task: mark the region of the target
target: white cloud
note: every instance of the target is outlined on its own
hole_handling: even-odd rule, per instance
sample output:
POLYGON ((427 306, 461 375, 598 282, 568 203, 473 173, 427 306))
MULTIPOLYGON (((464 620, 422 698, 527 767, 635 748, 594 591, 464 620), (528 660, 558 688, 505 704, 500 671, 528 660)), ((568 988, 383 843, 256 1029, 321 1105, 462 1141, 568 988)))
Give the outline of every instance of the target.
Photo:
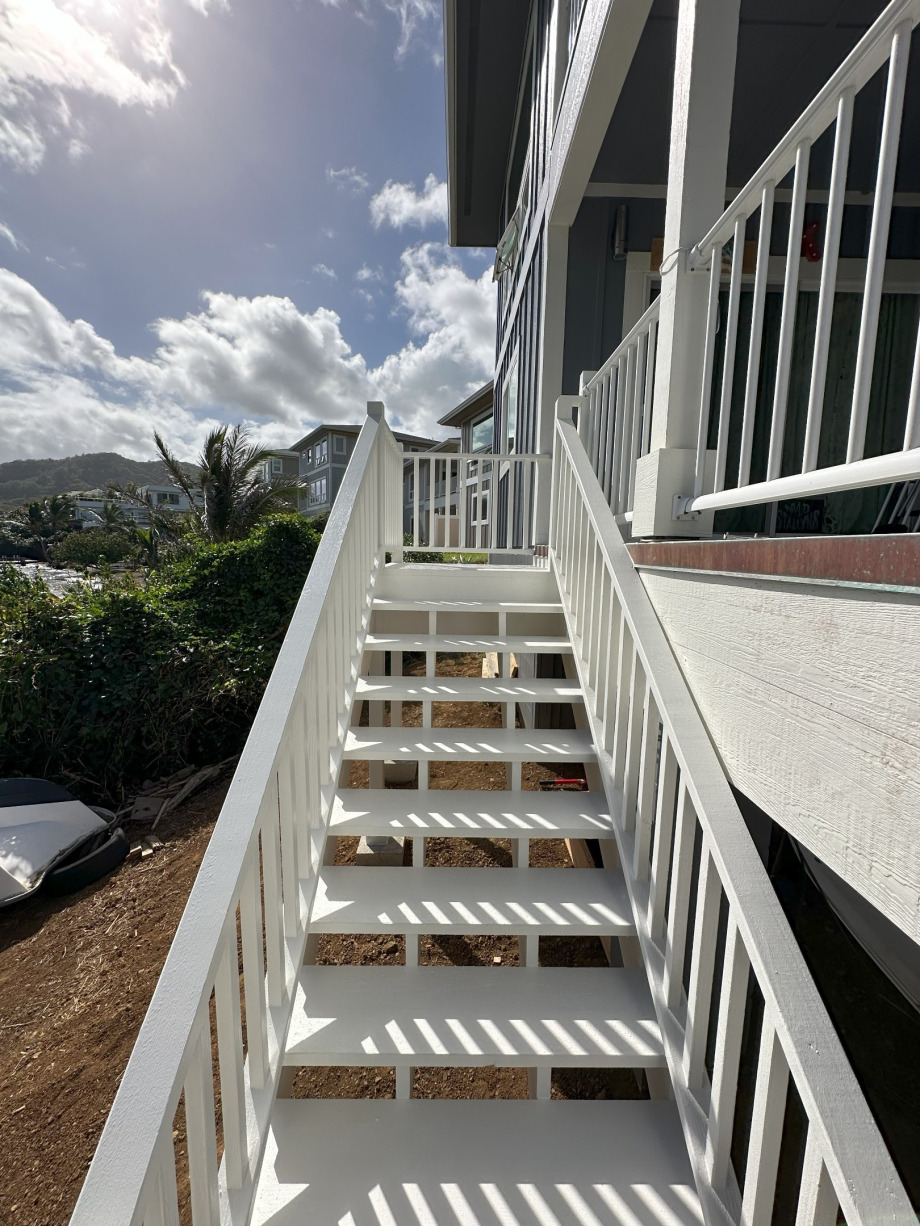
POLYGON ((327 181, 342 190, 347 190, 357 195, 362 193, 369 188, 369 180, 362 172, 358 171, 355 166, 336 169, 327 166, 326 173, 327 181))
MULTIPOLYGON (((44 157, 49 136, 66 135, 75 125, 78 133, 67 145, 71 158, 80 156, 87 149, 78 125, 74 124, 69 99, 80 94, 104 98, 120 106, 141 106, 150 110, 171 104, 186 80, 173 58, 170 33, 166 21, 164 0, 109 0, 104 4, 88 4, 83 0, 3 0, 0 24, 0 156, 19 170, 35 170, 44 157)), ((203 15, 213 6, 206 0, 186 0, 203 15)))
POLYGON ((355 274, 355 280, 360 283, 379 282, 383 280, 383 273, 381 267, 372 268, 365 264, 360 267, 355 274))
POLYGON ((409 225, 423 227, 436 223, 447 224, 447 185, 431 173, 426 179, 421 191, 416 191, 414 184, 389 181, 370 200, 370 214, 373 225, 378 228, 385 223, 398 229, 409 225))
POLYGON ((367 399, 384 399, 392 422, 420 433, 439 433, 435 421, 490 376, 494 355, 494 288, 487 268, 478 279, 467 275, 447 247, 429 242, 405 250, 395 291, 397 310, 405 316, 411 340, 373 369, 351 349, 342 332, 340 316, 324 307, 304 314, 290 299, 267 295, 250 299, 225 293, 204 293, 202 309, 181 319, 161 318, 152 325, 159 345, 151 358, 123 357, 84 320, 69 320, 30 284, 10 271, 0 269, 0 455, 11 458, 40 454, 67 455, 89 450, 114 450, 140 458, 151 455, 151 431, 158 428, 182 455, 191 455, 215 421, 245 420, 270 445, 288 445, 317 421, 361 421, 367 399))
POLYGON ((427 52, 436 63, 441 63, 441 39, 440 4, 435 0, 321 0, 325 5, 338 8, 348 7, 361 19, 372 22, 377 12, 382 11, 396 18, 399 32, 395 53, 397 60, 402 60, 412 48, 417 47, 427 52))
POLYGON ((313 271, 318 274, 331 280, 337 280, 337 274, 334 269, 323 263, 318 263, 313 266, 313 271))
POLYGON ((28 251, 28 247, 18 239, 8 224, 0 222, 0 236, 6 239, 16 251, 21 250, 28 251))

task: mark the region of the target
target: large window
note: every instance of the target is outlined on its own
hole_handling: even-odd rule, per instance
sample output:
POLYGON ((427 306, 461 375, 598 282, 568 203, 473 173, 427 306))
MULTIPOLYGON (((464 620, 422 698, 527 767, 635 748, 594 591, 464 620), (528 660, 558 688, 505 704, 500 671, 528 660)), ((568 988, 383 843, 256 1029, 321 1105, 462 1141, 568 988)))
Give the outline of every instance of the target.
POLYGON ((322 439, 315 445, 314 454, 315 464, 318 466, 328 462, 328 437, 322 439))
POLYGON ((491 451, 493 443, 494 420, 492 411, 471 425, 471 450, 476 451, 491 451))
POLYGON ((307 500, 309 505, 318 505, 325 504, 327 500, 327 477, 322 477, 308 483, 308 498, 307 500))
POLYGON ((504 382, 502 400, 502 409, 505 437, 505 451, 509 453, 519 449, 517 445, 518 389, 518 357, 515 353, 504 382))

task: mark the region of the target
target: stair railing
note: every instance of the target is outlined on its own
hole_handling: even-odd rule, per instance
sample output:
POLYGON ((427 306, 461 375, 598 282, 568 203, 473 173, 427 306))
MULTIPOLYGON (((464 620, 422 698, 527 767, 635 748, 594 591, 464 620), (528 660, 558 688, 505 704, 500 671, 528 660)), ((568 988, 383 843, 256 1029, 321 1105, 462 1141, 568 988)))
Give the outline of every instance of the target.
POLYGON ((547 490, 551 457, 543 454, 429 452, 405 456, 405 518, 406 548, 421 553, 450 551, 460 554, 532 553, 546 543, 546 525, 540 521, 541 476, 547 490))
POLYGON ((892 205, 898 203, 895 183, 912 33, 920 18, 920 0, 892 0, 737 197, 689 254, 689 267, 710 278, 694 486, 679 495, 678 512, 687 515, 920 478, 920 335, 915 353, 911 386, 904 405, 902 447, 866 457, 867 434, 892 205), (855 201, 846 191, 855 102, 860 92, 887 63, 885 99, 873 194, 861 197, 872 209, 865 271, 859 287, 863 297, 846 451, 821 457, 821 439, 844 210, 855 201), (821 272, 803 444, 797 455, 791 455, 792 438, 787 438, 787 415, 794 372, 793 353, 803 251, 806 202, 815 228, 814 212, 821 207, 821 272), (775 361, 768 451, 764 472, 751 472, 762 370, 766 288, 779 275, 783 285, 778 352, 775 361), (810 153, 817 140, 833 126, 834 139, 829 188, 808 199, 810 153), (745 272, 743 256, 749 221, 758 215, 752 286, 752 308, 742 337, 741 287, 745 272), (714 488, 705 489, 711 405, 718 399, 714 488), (774 203, 790 203, 787 234, 774 234, 774 203), (714 395, 716 339, 722 334, 722 383, 714 395), (742 397, 736 397, 736 358, 746 354, 742 397), (738 448, 737 467, 727 472, 730 429, 738 448), (726 262, 730 267, 727 303, 720 309, 720 288, 726 262), (778 185, 792 171, 792 193, 778 185))
POLYGON ((766 873, 711 742, 625 546, 624 539, 563 400, 556 428, 549 553, 558 581, 611 813, 615 815, 618 857, 626 878, 676 1098, 707 1223, 769 1224, 772 1219, 779 1167, 794 1145, 785 1119, 793 1085, 808 1123, 798 1176, 796 1226, 835 1226, 840 1208, 849 1226, 916 1222, 911 1206, 766 873), (743 1034, 754 1032, 761 1017, 752 1107, 739 1087, 743 1034))
POLYGON ((308 914, 369 616, 371 597, 385 542, 400 540, 403 456, 383 418, 383 406, 372 403, 293 616, 72 1217, 72 1226, 178 1226, 180 1200, 188 1194, 193 1225, 246 1224, 281 1069, 281 1056, 292 1009, 296 970, 303 962, 308 914))
POLYGON ((597 372, 583 372, 581 378, 578 432, 608 503, 616 514, 625 514, 633 510, 637 459, 650 451, 652 404, 660 301, 657 297, 597 372))

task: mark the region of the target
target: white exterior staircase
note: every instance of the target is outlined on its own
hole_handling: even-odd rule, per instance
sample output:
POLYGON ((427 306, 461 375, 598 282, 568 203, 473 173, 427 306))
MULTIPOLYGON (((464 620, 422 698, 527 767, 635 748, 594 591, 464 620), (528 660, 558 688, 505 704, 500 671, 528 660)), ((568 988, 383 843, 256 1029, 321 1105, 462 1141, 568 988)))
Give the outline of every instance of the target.
MULTIPOLYGON (((371 406, 71 1220, 76 1226, 471 1226, 771 1226, 780 1183, 796 1226, 886 1226, 914 1222, 916 1217, 741 817, 729 785, 574 426, 560 412, 552 460, 552 506, 533 498, 533 523, 515 526, 511 505, 502 526, 504 545, 540 542, 548 567, 401 565, 403 458, 377 406, 371 406), (413 1068, 510 1065, 528 1070, 529 1100, 432 1100, 412 1097, 413 1068), (396 1099, 314 1100, 290 1097, 297 1070, 309 1065, 395 1067, 396 1099), (449 934, 518 937, 519 966, 418 966, 419 936, 449 934), (652 1097, 635 1101, 552 1101, 552 1069, 634 1069, 652 1097), (405 966, 318 966, 318 942, 329 933, 393 934, 405 943, 405 966), (448 868, 425 864, 425 839, 469 836, 511 839, 512 867, 448 868), (599 936, 621 965, 581 968, 540 966, 540 937, 599 936), (411 866, 334 865, 336 838, 412 837, 411 866), (530 845, 540 838, 598 839, 604 868, 531 868, 530 845), (431 762, 504 763, 504 791, 431 788, 431 762), (522 788, 523 763, 584 764, 590 791, 540 794, 522 788), (457 701, 501 703, 504 728, 432 727, 432 705, 457 701), (576 728, 558 731, 515 727, 516 708, 534 703, 571 703, 576 728), (438 676, 437 654, 446 652, 495 654, 502 674, 491 678, 438 676), (566 678, 536 680, 510 676, 510 655, 561 654, 566 678), (383 789, 384 762, 418 762, 418 789, 383 789), (404 652, 425 653, 425 676, 401 676, 404 652), (355 761, 369 762, 369 789, 346 787, 355 761), (405 702, 422 702, 422 727, 402 726, 405 702), (785 1121, 794 1098, 802 1115, 801 1148, 785 1121), (754 1061, 753 1087, 742 1087, 742 1050, 754 1061)), ((551 458, 520 458, 536 490, 551 458)))
POLYGON ((407 966, 303 966, 283 1058, 285 1066, 395 1066, 396 1100, 279 1100, 274 1111, 252 1219, 257 1224, 422 1222, 701 1222, 702 1217, 675 1103, 644 1101, 550 1101, 552 1068, 664 1069, 667 1060, 643 967, 569 968, 539 966, 540 936, 636 937, 623 874, 617 869, 527 867, 531 838, 613 838, 604 792, 522 792, 520 763, 593 763, 596 756, 589 731, 430 727, 432 702, 504 702, 511 726, 516 702, 581 702, 578 683, 512 678, 508 666, 511 652, 571 652, 554 577, 547 571, 499 567, 389 567, 377 584, 367 651, 426 652, 426 677, 359 678, 354 703, 423 701, 427 727, 350 727, 344 742, 343 760, 418 761, 423 783, 428 762, 505 761, 512 786, 506 791, 337 789, 328 828, 330 851, 338 834, 413 837, 413 867, 322 867, 310 916, 310 933, 405 934, 407 966), (413 1067, 483 1065, 526 1067, 533 1101, 410 1099, 413 1067), (517 934, 522 965, 516 967, 418 966, 418 936, 428 934, 517 934), (424 867, 425 836, 465 838, 471 835, 514 839, 516 868, 424 867), (499 653, 503 676, 493 679, 439 677, 433 667, 437 653, 499 653), (472 600, 479 581, 532 597, 527 605, 472 600), (492 633, 463 633, 458 623, 485 626, 492 620, 492 633), (402 587, 417 593, 411 601, 392 597, 402 587), (540 630, 554 620, 559 634, 540 630))

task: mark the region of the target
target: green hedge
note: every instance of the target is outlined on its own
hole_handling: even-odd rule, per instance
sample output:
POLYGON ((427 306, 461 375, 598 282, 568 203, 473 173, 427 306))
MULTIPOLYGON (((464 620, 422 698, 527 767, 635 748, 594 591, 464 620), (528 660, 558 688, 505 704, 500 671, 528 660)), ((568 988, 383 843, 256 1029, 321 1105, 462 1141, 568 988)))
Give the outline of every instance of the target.
POLYGON ((139 560, 140 552, 134 532, 91 528, 80 531, 70 532, 50 547, 49 554, 52 561, 60 564, 86 566, 96 565, 101 560, 108 563, 139 560))
POLYGON ((35 775, 65 783, 86 799, 119 801, 147 778, 155 778, 184 766, 219 760, 241 749, 320 539, 314 529, 293 515, 270 519, 242 543, 200 546, 152 578, 144 590, 129 580, 107 580, 97 592, 86 586, 59 599, 38 580, 29 580, 12 566, 0 567, 0 775, 35 775))

